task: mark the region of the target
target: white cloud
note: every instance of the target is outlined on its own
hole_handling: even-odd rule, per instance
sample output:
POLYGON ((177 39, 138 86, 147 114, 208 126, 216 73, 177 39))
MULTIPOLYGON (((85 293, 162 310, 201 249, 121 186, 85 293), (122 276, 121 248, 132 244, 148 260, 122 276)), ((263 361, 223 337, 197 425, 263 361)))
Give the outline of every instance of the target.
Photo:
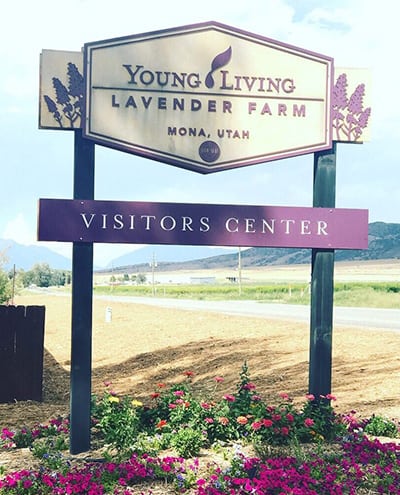
POLYGON ((25 245, 29 245, 34 244, 36 239, 36 235, 32 228, 32 224, 29 224, 22 213, 18 213, 16 217, 13 218, 6 224, 2 234, 2 239, 12 239, 18 243, 25 245))

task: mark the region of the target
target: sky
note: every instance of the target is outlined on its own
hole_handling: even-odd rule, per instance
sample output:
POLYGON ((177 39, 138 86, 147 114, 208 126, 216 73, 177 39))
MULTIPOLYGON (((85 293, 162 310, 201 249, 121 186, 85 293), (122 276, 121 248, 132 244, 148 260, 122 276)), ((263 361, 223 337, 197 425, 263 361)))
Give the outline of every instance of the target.
MULTIPOLYGON (((369 221, 400 223, 400 163, 397 151, 400 135, 398 87, 400 72, 396 48, 398 32, 397 0, 254 0, 247 2, 204 0, 198 3, 178 0, 143 2, 128 0, 72 0, 65 2, 50 0, 7 0, 2 7, 3 24, 0 33, 0 60, 2 75, 0 79, 0 134, 1 152, 0 237, 28 245, 36 243, 37 203, 39 198, 73 198, 73 132, 38 129, 39 57, 42 49, 80 51, 85 43, 208 21, 215 21, 334 58, 335 67, 367 68, 371 74, 371 140, 362 144, 337 144, 336 207, 369 209, 369 221)), ((127 201, 238 204, 290 206, 312 206, 313 154, 204 175, 96 145, 95 199, 127 201)), ((121 254, 134 250, 136 245, 95 245, 94 254, 96 264, 102 267, 121 254)), ((63 254, 71 257, 71 243, 40 243, 63 254)))

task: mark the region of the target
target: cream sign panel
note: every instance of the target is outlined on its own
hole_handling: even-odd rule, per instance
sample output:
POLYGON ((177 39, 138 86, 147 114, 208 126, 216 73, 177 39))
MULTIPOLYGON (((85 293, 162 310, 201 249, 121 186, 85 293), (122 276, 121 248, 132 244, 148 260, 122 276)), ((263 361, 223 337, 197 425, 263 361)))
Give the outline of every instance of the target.
POLYGON ((152 33, 86 44, 84 48, 86 99, 84 135, 102 144, 204 173, 317 151, 331 147, 331 95, 333 62, 331 58, 306 51, 216 23, 208 23, 152 33))

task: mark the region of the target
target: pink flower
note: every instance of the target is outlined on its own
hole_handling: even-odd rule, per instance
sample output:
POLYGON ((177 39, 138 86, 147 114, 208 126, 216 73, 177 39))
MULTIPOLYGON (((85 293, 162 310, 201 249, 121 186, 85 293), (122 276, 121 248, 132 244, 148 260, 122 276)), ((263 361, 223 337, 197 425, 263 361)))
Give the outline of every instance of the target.
POLYGON ((177 397, 183 397, 185 394, 185 392, 181 390, 176 390, 178 391, 174 391, 173 394, 177 397))
POLYGON ((289 412, 286 416, 286 418, 289 422, 293 422, 294 420, 294 416, 290 413, 289 412))
POLYGON ((10 430, 6 428, 3 428, 2 431, 1 438, 4 440, 8 439, 12 439, 14 437, 15 433, 10 430))
POLYGON ((280 393, 279 396, 284 400, 289 400, 289 395, 286 393, 280 393))
POLYGON ((273 422, 269 419, 264 419, 263 422, 263 426, 267 427, 271 427, 273 424, 273 422))
POLYGON ((214 423, 214 422, 213 418, 207 417, 203 420, 207 423, 210 424, 214 423))
POLYGON ((316 400, 315 399, 315 396, 312 394, 308 394, 305 396, 307 400, 312 401, 316 400))
POLYGON ((326 397, 326 399, 334 401, 338 400, 335 398, 337 397, 331 394, 327 394, 326 397))
POLYGON ((257 431, 258 430, 261 428, 262 424, 262 422, 258 421, 254 421, 256 422, 253 422, 251 426, 253 430, 257 431))
POLYGON ((220 376, 216 376, 214 379, 215 382, 220 383, 224 381, 224 378, 220 376))
POLYGON ((222 397, 229 402, 233 402, 235 401, 235 397, 234 396, 230 394, 227 394, 222 397))
POLYGON ((284 426, 284 427, 281 428, 281 434, 284 436, 288 436, 289 434, 289 428, 284 426))
POLYGON ((310 418, 306 418, 304 421, 304 425, 307 427, 310 427, 314 425, 314 420, 310 418))

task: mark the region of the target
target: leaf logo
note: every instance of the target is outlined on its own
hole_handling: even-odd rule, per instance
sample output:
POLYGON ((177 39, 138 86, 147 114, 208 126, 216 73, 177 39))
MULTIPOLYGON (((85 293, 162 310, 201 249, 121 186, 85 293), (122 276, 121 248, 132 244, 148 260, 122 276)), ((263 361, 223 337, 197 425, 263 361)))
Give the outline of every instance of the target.
POLYGON ((211 70, 207 75, 205 80, 205 84, 208 89, 213 88, 215 83, 212 74, 218 69, 228 64, 231 58, 232 53, 232 49, 230 46, 227 50, 217 55, 213 60, 211 64, 211 70))

